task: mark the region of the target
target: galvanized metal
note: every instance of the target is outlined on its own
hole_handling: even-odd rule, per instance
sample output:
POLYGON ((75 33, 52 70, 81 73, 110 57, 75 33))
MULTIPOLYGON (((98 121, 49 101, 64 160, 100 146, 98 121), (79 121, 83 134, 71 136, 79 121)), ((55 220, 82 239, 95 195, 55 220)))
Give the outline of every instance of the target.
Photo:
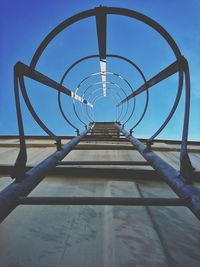
MULTIPOLYGON (((42 42, 36 51, 31 62, 30 67, 20 62, 15 65, 14 72, 14 77, 15 93, 20 140, 20 151, 16 163, 13 177, 17 180, 0 193, 0 220, 2 221, 18 204, 77 205, 158 205, 187 206, 200 220, 200 190, 193 186, 186 183, 186 179, 190 176, 192 167, 187 152, 187 143, 190 102, 189 104, 190 91, 189 68, 187 62, 183 57, 178 47, 168 32, 153 20, 137 12, 128 9, 101 7, 80 13, 66 20, 49 33, 42 42), (103 95, 106 95, 106 80, 105 75, 111 74, 123 79, 120 75, 106 71, 106 19, 109 14, 121 15, 130 17, 136 19, 145 23, 157 31, 164 38, 171 48, 177 60, 148 81, 146 81, 144 76, 138 67, 139 71, 145 83, 134 92, 129 82, 124 79, 131 89, 132 93, 119 103, 126 103, 127 108, 129 104, 128 100, 133 98, 135 104, 135 99, 134 97, 145 91, 147 96, 145 107, 141 117, 136 124, 130 131, 140 123, 147 109, 148 101, 148 91, 147 89, 177 72, 179 75, 179 82, 177 94, 174 103, 168 116, 160 127, 148 141, 148 145, 146 146, 132 136, 118 124, 112 127, 111 123, 96 125, 99 132, 98 138, 112 140, 116 137, 119 137, 120 130, 148 162, 123 162, 124 165, 150 165, 156 170, 178 195, 180 199, 129 198, 101 197, 103 198, 91 197, 69 197, 25 198, 42 180, 50 171, 54 170, 57 165, 70 165, 70 162, 60 162, 90 130, 92 126, 88 128, 86 123, 81 120, 77 112, 73 103, 74 111, 78 118, 84 125, 87 129, 77 137, 61 148, 61 140, 48 129, 36 114, 26 93, 24 82, 24 76, 28 77, 59 91, 59 97, 61 92, 89 106, 93 106, 88 101, 77 95, 78 89, 83 82, 92 75, 88 76, 80 82, 75 92, 71 91, 67 88, 63 86, 63 81, 66 75, 73 66, 85 59, 95 57, 96 55, 83 58, 75 62, 64 74, 60 84, 41 73, 35 70, 37 64, 43 52, 50 42, 64 29, 80 20, 93 16, 96 18, 96 23, 99 51, 98 55, 102 64, 100 73, 94 73, 92 76, 100 74, 102 78, 103 95), (156 136, 162 131, 172 117, 178 105, 182 91, 184 76, 186 83, 186 94, 184 124, 181 151, 181 174, 151 151, 150 152, 151 144, 156 136), (24 132, 20 106, 19 93, 19 83, 20 85, 24 99, 31 113, 40 126, 53 138, 57 141, 57 147, 58 151, 43 161, 38 165, 25 173, 27 156, 24 132), (112 132, 115 127, 119 130, 112 132)), ((100 162, 93 161, 89 162, 83 161, 81 162, 71 162, 71 165, 79 164, 86 165, 118 165, 123 163, 110 161, 109 163, 104 161, 100 162)), ((79 133, 79 129, 75 126, 64 116, 67 122, 79 133)), ((125 124, 131 118, 134 112, 134 106, 132 112, 125 124)), ((61 105, 59 98, 59 105, 63 116, 64 114, 61 105)), ((122 58, 119 55, 114 57, 122 58)))
POLYGON ((130 135, 131 134, 124 129, 118 124, 115 124, 116 126, 132 144, 138 151, 150 164, 156 171, 168 184, 173 190, 180 198, 186 198, 188 199, 190 204, 189 205, 190 210, 195 214, 198 219, 200 219, 200 189, 194 186, 189 184, 186 182, 187 178, 182 176, 181 176, 180 172, 176 170, 166 162, 153 152, 149 150, 146 146, 134 137, 130 135))
POLYGON ((63 146, 61 150, 56 152, 43 161, 35 167, 30 170, 26 172, 24 177, 21 177, 21 180, 17 182, 15 181, 0 192, 0 223, 8 216, 10 212, 17 207, 20 196, 21 197, 27 196, 43 179, 48 173, 56 167, 57 163, 63 159, 78 143, 91 129, 91 127, 89 127, 77 137, 73 138, 70 142, 63 146))

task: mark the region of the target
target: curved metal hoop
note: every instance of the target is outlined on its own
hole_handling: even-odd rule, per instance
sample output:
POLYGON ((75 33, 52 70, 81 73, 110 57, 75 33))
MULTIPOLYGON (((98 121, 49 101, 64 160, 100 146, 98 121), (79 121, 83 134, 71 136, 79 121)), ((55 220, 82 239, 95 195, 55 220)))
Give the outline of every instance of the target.
MULTIPOLYGON (((39 60, 45 49, 52 40, 63 30, 74 23, 81 20, 89 17, 96 16, 100 12, 105 15, 110 14, 126 16, 140 21, 148 25, 159 33, 165 40, 171 48, 176 58, 177 68, 176 72, 180 73, 179 74, 179 81, 177 95, 171 110, 169 114, 164 122, 156 132, 149 140, 149 143, 160 133, 167 124, 172 117, 178 105, 181 96, 183 84, 183 78, 185 78, 186 97, 185 104, 185 108, 182 139, 181 158, 187 161, 187 146, 188 128, 189 120, 190 100, 189 102, 190 94, 190 85, 189 68, 187 62, 183 58, 179 49, 177 45, 173 39, 165 29, 159 24, 155 21, 148 17, 140 13, 128 9, 107 7, 99 7, 94 9, 93 9, 82 12, 64 21, 51 31, 45 38, 39 46, 34 54, 30 64, 29 73, 33 72, 39 60)), ((21 154, 21 149, 25 143, 24 133, 23 128, 23 124, 20 107, 19 92, 19 86, 18 82, 20 82, 21 87, 25 87, 23 85, 22 73, 17 73, 14 78, 15 86, 15 94, 18 119, 20 138, 20 152, 21 154)), ((24 89, 24 98, 33 117, 45 131, 53 136, 53 134, 44 124, 34 110, 27 95, 24 89)), ((68 122, 71 126, 78 130, 78 128, 68 122)), ((139 124, 135 123, 138 124, 131 129, 131 130, 139 124)), ((50 78, 51 82, 49 84, 53 82, 50 78)), ((145 113, 147 107, 145 107, 145 113)), ((148 92, 147 87, 146 90, 148 92)))
MULTIPOLYGON (((134 67, 138 72, 141 76, 145 84, 146 84, 146 79, 142 71, 136 63, 125 57, 119 55, 113 54, 107 54, 106 57, 117 58, 125 61, 134 67)), ((86 56, 74 62, 64 73, 60 83, 62 85, 64 81, 64 80, 69 73, 75 66, 83 61, 87 60, 88 59, 97 58, 100 56, 97 54, 94 55, 86 56)), ((149 96, 148 88, 146 88, 146 100, 143 112, 142 111, 141 117, 139 117, 138 121, 134 124, 130 130, 131 132, 134 128, 138 127, 137 126, 142 120, 145 115, 148 106, 149 96)), ((134 113, 134 109, 132 109, 132 111, 130 115, 127 120, 123 123, 122 123, 125 127, 125 125, 131 118, 134 113)), ((60 101, 60 97, 61 93, 59 92, 58 91, 58 96, 59 106, 61 105, 60 101)), ((64 114, 63 110, 60 112, 64 114)), ((60 108, 62 109, 62 107, 60 108)))
MULTIPOLYGON (((89 79, 95 76, 103 74, 100 72, 96 72, 94 73, 93 73, 89 75, 83 79, 81 81, 78 85, 75 91, 76 94, 78 94, 78 91, 84 82, 89 79)), ((105 72, 106 76, 107 74, 115 76, 118 78, 119 78, 125 82, 131 90, 133 93, 133 89, 129 82, 124 78, 120 75, 119 74, 107 71, 105 72)), ((73 105, 74 111, 77 116, 77 117, 81 122, 85 124, 80 118, 78 115, 75 105, 75 101, 73 99, 73 105)), ((133 98, 133 103, 132 114, 133 114, 135 107, 135 98, 133 98)), ((127 109, 129 108, 129 104, 127 101, 127 109)))
MULTIPOLYGON (((121 87, 117 84, 113 82, 106 82, 106 84, 109 84, 114 86, 119 89, 123 92, 125 96, 127 96, 125 91, 124 91, 122 87, 121 87)), ((85 97, 85 95, 89 89, 96 85, 102 84, 102 82, 97 82, 93 84, 91 84, 91 85, 87 87, 82 96, 83 97, 85 97)), ((121 112, 119 114, 119 118, 122 116, 123 112, 123 105, 121 105, 122 107, 121 112)), ((116 91, 115 93, 119 95, 120 100, 122 100, 120 96, 116 91)), ((127 113, 128 111, 128 105, 127 108, 125 112, 127 113)), ((88 106, 85 107, 88 109, 88 106)), ((83 107, 82 103, 81 106, 83 107)), ((126 115, 125 113, 124 118, 126 115)))
MULTIPOLYGON (((96 96, 92 101, 93 104, 96 105, 94 104, 105 96, 99 95, 101 96, 96 96)), ((108 99, 110 97, 111 98, 115 101, 116 101, 117 104, 117 100, 114 95, 110 94, 108 94, 108 99)), ((116 117, 116 122, 117 120, 117 115, 116 117)))
MULTIPOLYGON (((102 90, 102 88, 98 88, 94 90, 89 97, 88 100, 89 101, 94 105, 96 102, 96 98, 97 98, 101 97, 99 95, 95 96, 95 98, 91 100, 91 97, 97 92, 101 90, 102 90)), ((108 92, 112 91, 112 92, 116 93, 119 98, 120 101, 122 99, 118 93, 112 89, 108 88, 107 87, 108 92)), ((110 97, 114 98, 114 101, 115 99, 117 104, 117 100, 114 94, 113 95, 109 94, 110 97)), ((119 121, 119 118, 121 114, 116 117, 116 121, 119 121)), ((88 111, 88 106, 86 106, 86 111, 88 111)), ((91 118, 90 115, 89 117, 91 118)))
MULTIPOLYGON (((127 95, 124 89, 117 84, 113 82, 106 82, 106 84, 108 84, 113 85, 119 89, 124 93, 125 97, 127 97, 127 95)), ((123 120, 126 115, 128 111, 129 106, 127 103, 126 108, 126 110, 124 115, 121 120, 123 120)), ((98 83, 94 83, 93 85, 102 84, 102 82, 96 82, 98 83)), ((88 89, 91 89, 92 87, 93 86, 89 86, 85 91, 88 89)), ((134 101, 133 110, 134 111, 135 106, 135 102, 134 101)), ((75 102, 74 104, 74 108, 76 111, 75 102)), ((82 97, 84 95, 83 93, 82 97)))
MULTIPOLYGON (((176 58, 180 60, 181 61, 182 56, 179 49, 177 45, 173 39, 170 35, 162 26, 152 19, 138 12, 132 10, 120 8, 104 7, 100 7, 93 9, 82 12, 64 21, 51 31, 45 38, 39 46, 36 51, 31 61, 30 67, 34 69, 38 61, 44 50, 56 35, 69 26, 74 23, 85 18, 97 15, 100 9, 104 14, 111 14, 127 16, 143 22, 151 27, 155 30, 164 38, 171 48, 176 58)), ((175 102, 176 102, 173 107, 168 117, 161 127, 159 128, 158 133, 163 129, 171 117, 175 111, 180 98, 178 93, 175 102)), ((184 119, 184 127, 188 127, 188 120, 184 119)), ((179 77, 181 76, 180 72, 182 71, 179 68, 179 77)))
POLYGON ((181 57, 181 53, 177 45, 173 39, 167 31, 159 24, 154 20, 138 12, 131 10, 122 8, 104 7, 99 7, 97 8, 91 9, 77 14, 67 19, 61 23, 56 27, 46 36, 37 49, 31 61, 30 67, 33 69, 35 68, 37 63, 43 52, 50 42, 62 31, 66 28, 80 20, 93 16, 96 16, 98 12, 100 9, 106 14, 111 14, 127 16, 143 22, 148 25, 159 33, 166 41, 169 45, 173 51, 177 59, 181 57))

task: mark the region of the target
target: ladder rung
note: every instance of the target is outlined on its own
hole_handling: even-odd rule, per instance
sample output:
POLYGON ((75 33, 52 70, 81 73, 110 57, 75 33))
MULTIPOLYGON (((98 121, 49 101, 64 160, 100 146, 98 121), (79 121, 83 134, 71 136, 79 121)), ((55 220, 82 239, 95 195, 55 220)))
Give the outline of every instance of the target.
POLYGON ((142 166, 151 165, 147 162, 143 161, 59 161, 57 165, 128 165, 133 166, 131 165, 138 166, 142 166))
POLYGON ((187 206, 189 205, 189 201, 188 199, 180 198, 132 198, 112 197, 21 197, 18 202, 18 204, 29 205, 108 205, 131 206, 187 206))

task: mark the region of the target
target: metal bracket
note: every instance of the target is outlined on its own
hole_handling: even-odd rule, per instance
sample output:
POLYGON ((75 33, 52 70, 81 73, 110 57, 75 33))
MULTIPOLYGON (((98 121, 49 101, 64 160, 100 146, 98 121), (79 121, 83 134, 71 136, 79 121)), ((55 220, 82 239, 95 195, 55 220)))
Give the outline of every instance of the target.
POLYGON ((57 151, 61 150, 62 148, 62 143, 60 138, 57 138, 56 141, 57 151))
POLYGON ((152 140, 147 140, 146 145, 146 150, 150 151, 153 144, 154 144, 152 140))
POLYGON ((187 184, 191 184, 192 182, 191 180, 194 174, 194 169, 191 163, 188 153, 187 152, 183 154, 180 160, 180 175, 184 177, 187 184))

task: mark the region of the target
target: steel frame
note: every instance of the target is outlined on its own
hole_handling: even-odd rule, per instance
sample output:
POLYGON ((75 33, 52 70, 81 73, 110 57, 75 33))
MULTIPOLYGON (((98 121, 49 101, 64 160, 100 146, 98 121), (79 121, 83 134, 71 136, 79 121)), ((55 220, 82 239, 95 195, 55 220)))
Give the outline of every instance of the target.
MULTIPOLYGON (((44 123, 39 117, 35 111, 27 94, 25 86, 24 77, 28 77, 32 79, 48 86, 51 88, 58 90, 56 91, 61 91, 68 96, 73 97, 74 93, 67 88, 63 86, 61 86, 55 81, 41 73, 35 70, 33 70, 28 66, 21 62, 17 62, 14 67, 14 88, 16 103, 16 107, 18 122, 19 133, 20 139, 20 151, 15 164, 13 172, 11 176, 13 178, 20 179, 25 174, 25 170, 27 158, 27 153, 26 148, 24 130, 21 109, 19 94, 19 87, 21 90, 21 92, 27 107, 35 120, 42 129, 50 136, 56 141, 57 146, 57 150, 61 150, 61 141, 44 123)), ((81 98, 83 103, 87 105, 89 102, 81 98)))
POLYGON ((35 167, 28 171, 24 173, 24 175, 19 178, 0 192, 0 223, 4 220, 12 210, 16 208, 19 203, 20 197, 24 197, 28 195, 45 177, 50 171, 54 169, 57 165, 85 136, 88 132, 92 129, 93 125, 91 125, 83 132, 78 136, 74 138, 62 148, 58 151, 54 153, 39 164, 35 167))

